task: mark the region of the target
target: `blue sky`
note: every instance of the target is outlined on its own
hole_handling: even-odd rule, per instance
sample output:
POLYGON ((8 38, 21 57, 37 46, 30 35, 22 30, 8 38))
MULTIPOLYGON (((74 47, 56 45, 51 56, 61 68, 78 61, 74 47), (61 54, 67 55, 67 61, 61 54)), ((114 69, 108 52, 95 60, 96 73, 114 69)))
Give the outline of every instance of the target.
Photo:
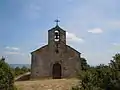
POLYGON ((5 57, 7 62, 11 64, 25 64, 30 63, 30 59, 31 57, 30 52, 46 44, 47 44, 47 31, 51 28, 55 26, 55 24, 54 20, 58 18, 61 21, 59 25, 65 30, 67 31, 67 43, 82 53, 82 57, 86 58, 89 64, 93 65, 97 65, 101 63, 107 64, 112 58, 112 56, 120 51, 120 34, 120 1, 118 0, 0 0, 0 56, 4 56, 5 57))

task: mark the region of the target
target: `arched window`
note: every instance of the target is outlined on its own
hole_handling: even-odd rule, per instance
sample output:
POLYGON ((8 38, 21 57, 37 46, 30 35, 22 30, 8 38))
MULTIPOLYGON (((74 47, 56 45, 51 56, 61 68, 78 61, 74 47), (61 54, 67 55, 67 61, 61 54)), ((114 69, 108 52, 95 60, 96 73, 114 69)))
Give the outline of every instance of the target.
POLYGON ((59 36, 60 38, 59 33, 60 32, 56 30, 54 33, 55 34, 54 39, 56 42, 59 41, 59 36))

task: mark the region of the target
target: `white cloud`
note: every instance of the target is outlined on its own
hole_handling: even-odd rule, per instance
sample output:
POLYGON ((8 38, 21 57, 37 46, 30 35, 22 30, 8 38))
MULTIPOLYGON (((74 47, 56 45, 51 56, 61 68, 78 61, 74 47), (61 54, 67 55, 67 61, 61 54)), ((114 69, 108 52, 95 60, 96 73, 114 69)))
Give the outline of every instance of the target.
POLYGON ((85 41, 83 39, 78 37, 74 34, 72 33, 66 32, 66 35, 67 41, 78 42, 83 43, 85 41))
POLYGON ((6 48, 5 46, 5 49, 10 50, 18 51, 21 50, 17 47, 11 47, 7 46, 6 48))
POLYGON ((7 46, 6 48, 5 46, 6 51, 4 53, 8 55, 23 55, 25 54, 20 52, 20 48, 16 47, 11 47, 7 46))
POLYGON ((120 46, 120 43, 112 43, 112 45, 116 46, 120 46))
POLYGON ((24 53, 18 52, 13 51, 15 52, 12 51, 7 51, 3 53, 6 53, 4 54, 11 55, 24 55, 24 53))
POLYGON ((95 34, 103 33, 103 30, 99 28, 96 28, 88 30, 88 32, 95 34))

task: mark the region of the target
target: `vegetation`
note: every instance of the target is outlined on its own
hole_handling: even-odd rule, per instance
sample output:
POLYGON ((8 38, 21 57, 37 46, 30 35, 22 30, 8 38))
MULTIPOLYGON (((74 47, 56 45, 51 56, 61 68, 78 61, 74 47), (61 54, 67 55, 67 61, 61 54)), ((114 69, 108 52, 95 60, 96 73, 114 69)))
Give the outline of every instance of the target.
POLYGON ((0 90, 14 90, 14 76, 13 72, 7 63, 6 63, 4 58, 3 58, 1 59, 0 60, 0 90))
MULTIPOLYGON (((77 84, 77 86, 72 88, 72 90, 120 90, 120 54, 116 54, 113 58, 108 65, 101 64, 97 66, 93 67, 92 67, 89 65, 87 63, 85 58, 81 58, 81 64, 82 72, 79 73, 79 77, 80 81, 78 86, 77 84)), ((30 69, 26 67, 22 67, 22 68, 17 67, 13 69, 11 69, 9 65, 6 63, 4 58, 3 58, 1 59, 0 60, 0 90, 12 90, 16 89, 14 87, 14 76, 17 76, 30 71, 30 69)))
POLYGON ((30 68, 28 68, 24 66, 22 68, 18 67, 14 68, 13 69, 15 76, 16 77, 27 72, 30 72, 30 68))
POLYGON ((81 58, 81 67, 82 71, 86 71, 90 66, 87 64, 87 60, 85 58, 81 58))
POLYGON ((25 73, 30 71, 30 69, 24 66, 21 68, 18 67, 14 68, 10 68, 10 66, 5 62, 5 58, 1 58, 3 59, 0 59, 0 90, 16 90, 15 86, 14 85, 14 77, 18 76, 25 73))
MULTIPOLYGON (((79 75, 79 79, 81 80, 78 86, 72 88, 72 90, 120 90, 120 54, 115 54, 117 55, 113 56, 113 60, 110 61, 109 65, 100 64, 100 65, 94 67, 90 67, 86 69, 82 69, 82 71, 79 75)), ((84 67, 88 66, 85 62, 82 67, 84 67)))

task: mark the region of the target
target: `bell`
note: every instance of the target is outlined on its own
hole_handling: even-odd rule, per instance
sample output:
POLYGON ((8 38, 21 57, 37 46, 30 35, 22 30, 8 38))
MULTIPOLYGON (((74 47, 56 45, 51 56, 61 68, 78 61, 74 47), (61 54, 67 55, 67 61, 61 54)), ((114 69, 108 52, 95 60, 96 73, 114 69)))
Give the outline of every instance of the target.
POLYGON ((59 34, 57 33, 55 33, 55 39, 59 39, 59 34))
POLYGON ((59 39, 59 36, 55 36, 55 39, 59 39))

